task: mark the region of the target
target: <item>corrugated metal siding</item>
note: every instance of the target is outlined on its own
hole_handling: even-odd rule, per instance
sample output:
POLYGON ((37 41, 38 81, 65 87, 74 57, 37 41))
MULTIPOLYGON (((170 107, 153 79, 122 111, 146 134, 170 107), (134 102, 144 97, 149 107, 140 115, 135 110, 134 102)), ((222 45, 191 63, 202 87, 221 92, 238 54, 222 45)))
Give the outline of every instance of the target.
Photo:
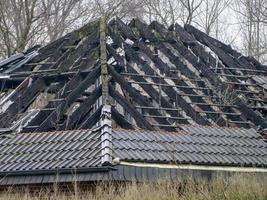
POLYGON ((99 131, 79 130, 74 131, 56 132, 21 134, 0 140, 0 172, 24 171, 39 170, 47 170, 71 168, 78 168, 95 167, 101 165, 101 134, 99 131))
POLYGON ((125 161, 140 162, 182 163, 195 164, 218 165, 243 166, 267 166, 267 145, 256 131, 252 129, 247 130, 245 129, 219 128, 207 127, 189 127, 185 126, 184 131, 188 132, 183 134, 167 132, 153 132, 141 130, 113 130, 113 136, 114 154, 118 157, 125 161))

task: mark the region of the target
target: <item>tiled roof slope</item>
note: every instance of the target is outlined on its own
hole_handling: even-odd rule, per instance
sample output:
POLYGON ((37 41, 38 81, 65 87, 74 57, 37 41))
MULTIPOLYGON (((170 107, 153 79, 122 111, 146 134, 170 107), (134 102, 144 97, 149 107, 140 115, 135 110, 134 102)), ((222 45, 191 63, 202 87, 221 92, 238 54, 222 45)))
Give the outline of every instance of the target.
MULTIPOLYGON (((154 132, 143 130, 130 130, 116 129, 112 131, 112 153, 113 158, 120 158, 121 161, 152 163, 179 164, 211 165, 216 166, 228 166, 267 167, 267 144, 263 141, 261 136, 254 130, 222 128, 213 128, 203 127, 195 128, 185 127, 180 133, 168 132, 154 132)), ((95 130, 77 130, 58 132, 20 134, 0 140, 0 173, 10 173, 34 171, 36 173, 43 170, 82 169, 103 167, 101 160, 102 156, 102 147, 101 132, 99 128, 95 130)), ((108 163, 111 165, 115 163, 108 163)))
POLYGON ((185 133, 163 132, 153 132, 142 130, 117 130, 113 131, 113 142, 115 155, 123 160, 133 162, 163 163, 172 164, 192 164, 242 166, 267 166, 267 145, 259 134, 254 130, 223 128, 201 127, 184 127, 185 133))
POLYGON ((53 132, 20 134, 3 139, 0 139, 0 172, 8 172, 42 170, 73 169, 78 168, 85 168, 101 166, 101 136, 100 131, 82 130, 73 131, 53 132))

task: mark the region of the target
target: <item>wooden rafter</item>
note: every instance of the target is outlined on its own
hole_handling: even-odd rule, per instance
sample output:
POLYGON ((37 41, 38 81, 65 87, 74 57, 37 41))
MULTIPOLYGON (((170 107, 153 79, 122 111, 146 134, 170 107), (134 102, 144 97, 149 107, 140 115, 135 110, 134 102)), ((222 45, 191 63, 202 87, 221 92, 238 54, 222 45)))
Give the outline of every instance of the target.
POLYGON ((267 127, 266 117, 266 90, 254 80, 264 78, 267 73, 266 67, 258 62, 253 58, 246 57, 219 41, 190 26, 183 28, 176 24, 168 29, 156 22, 147 25, 137 19, 127 25, 119 19, 114 19, 107 24, 104 18, 90 23, 83 27, 44 47, 37 46, 22 53, 0 62, 0 98, 2 102, 0 111, 0 128, 6 128, 18 131, 14 124, 21 124, 19 129, 24 132, 62 130, 82 128, 92 128, 99 123, 102 105, 110 105, 113 122, 123 128, 133 129, 137 127, 152 130, 164 129, 170 131, 176 131, 183 124, 190 124, 228 126, 235 126, 248 128, 255 126, 267 127), (46 93, 53 98, 44 104, 32 111, 33 103, 46 93), (233 92, 233 102, 229 103, 224 99, 228 96, 223 96, 225 92, 233 92))

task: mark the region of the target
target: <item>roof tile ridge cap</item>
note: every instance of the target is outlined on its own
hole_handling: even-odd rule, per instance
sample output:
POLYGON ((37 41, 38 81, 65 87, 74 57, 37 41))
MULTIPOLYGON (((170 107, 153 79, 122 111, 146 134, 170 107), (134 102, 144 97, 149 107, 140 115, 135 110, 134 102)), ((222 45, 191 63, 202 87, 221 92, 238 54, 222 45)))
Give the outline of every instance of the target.
POLYGON ((101 156, 102 156, 101 160, 101 164, 104 165, 109 165, 113 163, 112 158, 112 152, 111 150, 113 149, 112 138, 112 130, 111 111, 111 106, 106 104, 102 107, 102 109, 100 118, 100 122, 101 124, 99 128, 99 129, 101 133, 100 139, 101 141, 101 156))

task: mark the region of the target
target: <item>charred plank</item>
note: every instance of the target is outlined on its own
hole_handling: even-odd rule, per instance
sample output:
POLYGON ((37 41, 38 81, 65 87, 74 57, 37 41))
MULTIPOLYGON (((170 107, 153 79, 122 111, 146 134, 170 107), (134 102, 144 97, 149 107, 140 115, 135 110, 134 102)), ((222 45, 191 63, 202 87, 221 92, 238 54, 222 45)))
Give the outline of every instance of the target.
POLYGON ((126 120, 125 118, 126 117, 122 115, 113 107, 111 107, 111 113, 112 117, 119 126, 125 129, 134 129, 133 125, 126 120))
POLYGON ((146 129, 153 130, 153 128, 149 122, 130 104, 124 97, 117 92, 116 92, 114 88, 109 83, 109 90, 111 97, 119 103, 134 119, 139 127, 142 128, 146 129))
MULTIPOLYGON (((140 105, 149 106, 151 107, 152 106, 150 102, 136 91, 124 78, 115 71, 113 67, 109 65, 108 68, 108 70, 110 74, 117 83, 119 83, 119 84, 132 98, 133 99, 140 105)), ((158 123, 167 125, 171 125, 170 124, 166 119, 156 119, 158 123)), ((158 111, 152 110, 150 111, 149 111, 151 115, 155 115, 159 116, 161 115, 158 111)), ((175 129, 171 128, 172 129, 167 128, 165 129, 175 131, 175 129)))

